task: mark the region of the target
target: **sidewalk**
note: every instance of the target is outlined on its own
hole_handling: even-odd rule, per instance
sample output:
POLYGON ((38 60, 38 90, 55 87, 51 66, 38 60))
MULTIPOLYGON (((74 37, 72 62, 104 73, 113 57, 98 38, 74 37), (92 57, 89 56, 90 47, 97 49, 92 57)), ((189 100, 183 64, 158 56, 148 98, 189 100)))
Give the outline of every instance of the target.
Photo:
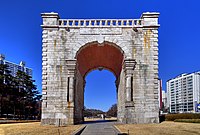
POLYGON ((113 127, 113 125, 117 123, 118 122, 111 122, 104 120, 100 120, 92 123, 86 123, 87 125, 83 132, 82 131, 81 135, 116 135, 121 132, 118 131, 118 130, 113 127))

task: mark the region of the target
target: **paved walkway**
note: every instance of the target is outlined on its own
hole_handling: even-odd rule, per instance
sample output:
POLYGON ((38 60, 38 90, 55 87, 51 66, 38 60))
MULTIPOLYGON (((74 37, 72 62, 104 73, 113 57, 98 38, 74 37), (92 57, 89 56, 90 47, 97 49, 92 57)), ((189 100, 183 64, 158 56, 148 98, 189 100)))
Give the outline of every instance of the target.
POLYGON ((100 121, 96 121, 92 123, 84 123, 87 124, 86 128, 84 130, 81 134, 82 135, 118 135, 119 131, 114 128, 113 125, 118 122, 111 122, 104 120, 98 120, 100 121))

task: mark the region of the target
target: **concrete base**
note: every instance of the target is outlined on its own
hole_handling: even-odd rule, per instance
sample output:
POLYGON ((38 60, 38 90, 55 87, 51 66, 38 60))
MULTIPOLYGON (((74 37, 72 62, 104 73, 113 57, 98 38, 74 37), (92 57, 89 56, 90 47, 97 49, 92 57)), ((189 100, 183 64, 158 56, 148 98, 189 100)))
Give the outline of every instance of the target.
POLYGON ((42 119, 41 121, 41 125, 48 125, 63 126, 70 125, 74 125, 74 121, 72 118, 71 120, 67 119, 52 119, 48 118, 50 119, 42 119))

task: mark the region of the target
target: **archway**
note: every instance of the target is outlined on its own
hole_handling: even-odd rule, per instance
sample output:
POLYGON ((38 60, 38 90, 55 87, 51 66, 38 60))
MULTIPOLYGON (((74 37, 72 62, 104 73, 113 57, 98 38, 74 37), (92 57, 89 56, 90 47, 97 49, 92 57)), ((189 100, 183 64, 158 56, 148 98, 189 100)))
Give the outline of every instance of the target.
MULTIPOLYGON (((112 43, 106 42, 100 44, 97 42, 91 42, 93 43, 89 43, 84 46, 80 48, 76 55, 77 62, 76 65, 76 71, 75 94, 75 123, 78 123, 83 122, 83 117, 84 97, 84 96, 85 76, 91 71, 95 69, 100 69, 98 70, 106 69, 110 71, 115 75, 116 79, 116 84, 117 90, 120 80, 120 74, 121 74, 124 57, 124 54, 122 50, 116 45, 112 43)), ((119 108, 122 105, 118 103, 119 108)))
POLYGON ((79 123, 83 121, 82 113, 83 105, 83 96, 85 81, 85 77, 89 71, 99 68, 99 69, 106 68, 116 75, 116 84, 118 95, 118 120, 124 123, 158 123, 159 108, 158 107, 158 31, 159 25, 158 21, 159 13, 151 12, 143 13, 139 19, 61 19, 58 14, 58 13, 42 13, 43 24, 42 25, 42 38, 43 36, 42 45, 42 124, 65 125, 79 123))

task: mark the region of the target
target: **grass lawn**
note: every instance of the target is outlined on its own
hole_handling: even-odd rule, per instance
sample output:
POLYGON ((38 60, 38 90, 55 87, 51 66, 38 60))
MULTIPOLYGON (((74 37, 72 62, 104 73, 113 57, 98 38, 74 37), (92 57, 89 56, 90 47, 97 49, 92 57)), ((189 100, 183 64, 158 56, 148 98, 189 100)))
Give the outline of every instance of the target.
POLYGON ((200 135, 200 124, 188 123, 170 122, 166 121, 159 124, 127 124, 123 125, 119 124, 114 126, 121 131, 123 133, 128 133, 128 129, 129 131, 129 135, 200 135))
POLYGON ((46 126, 42 126, 41 127, 40 122, 34 122, 32 123, 26 123, 8 124, 0 124, 0 135, 69 135, 76 130, 82 126, 80 125, 71 125, 64 127, 46 126))

